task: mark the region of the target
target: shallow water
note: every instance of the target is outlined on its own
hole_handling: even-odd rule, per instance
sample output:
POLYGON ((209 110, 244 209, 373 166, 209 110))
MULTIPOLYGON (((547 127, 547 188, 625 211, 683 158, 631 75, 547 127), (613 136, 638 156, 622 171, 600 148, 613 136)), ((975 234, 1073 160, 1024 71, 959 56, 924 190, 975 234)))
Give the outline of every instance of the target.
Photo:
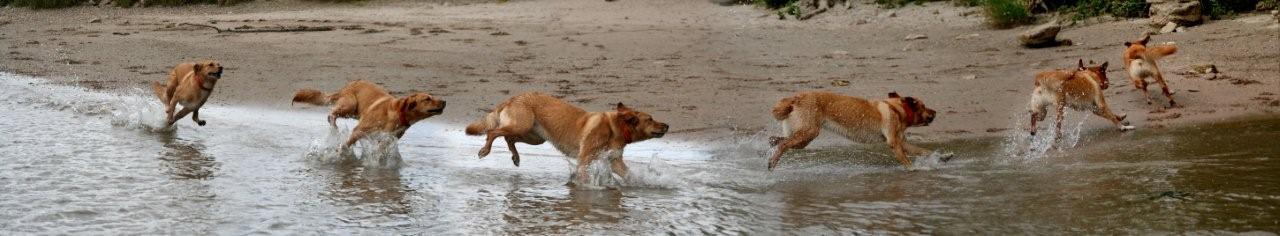
MULTIPOLYGON (((141 91, 118 95, 44 84, 41 80, 0 73, 0 166, 0 234, 56 233, 155 234, 340 234, 375 233, 512 234, 674 234, 729 233, 778 234, 921 233, 929 234, 1223 232, 1280 232, 1280 144, 1280 119, 1260 120, 1204 125, 1185 128, 1117 133, 1083 116, 1073 116, 1065 151, 1035 150, 1044 144, 1010 130, 1010 137, 925 144, 955 153, 955 160, 939 164, 935 155, 917 161, 916 171, 904 172, 881 146, 821 147, 788 154, 777 171, 765 171, 764 134, 713 143, 686 143, 654 139, 629 148, 625 155, 635 177, 625 186, 606 189, 567 188, 571 166, 550 147, 522 145, 522 167, 513 166, 501 144, 488 159, 475 159, 481 138, 464 136, 457 124, 418 123, 398 143, 399 158, 349 160, 323 153, 345 133, 330 131, 321 109, 279 109, 209 106, 201 111, 209 126, 196 127, 187 118, 174 131, 152 130, 162 115, 158 103, 141 91)), ((365 151, 352 154, 361 158, 378 155, 365 151)))

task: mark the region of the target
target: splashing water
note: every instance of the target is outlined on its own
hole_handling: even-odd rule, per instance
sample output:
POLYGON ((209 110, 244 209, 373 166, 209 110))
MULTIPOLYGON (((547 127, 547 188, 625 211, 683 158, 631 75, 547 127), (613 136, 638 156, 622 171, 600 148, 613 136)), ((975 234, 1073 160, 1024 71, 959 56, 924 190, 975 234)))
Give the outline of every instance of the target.
POLYGON ((340 126, 329 131, 326 135, 315 138, 311 141, 303 155, 303 159, 309 162, 317 164, 336 164, 351 161, 359 161, 364 167, 377 168, 396 169, 401 167, 402 161, 397 143, 398 139, 392 135, 380 132, 369 134, 360 139, 351 148, 340 153, 339 147, 347 141, 351 133, 349 128, 340 126))

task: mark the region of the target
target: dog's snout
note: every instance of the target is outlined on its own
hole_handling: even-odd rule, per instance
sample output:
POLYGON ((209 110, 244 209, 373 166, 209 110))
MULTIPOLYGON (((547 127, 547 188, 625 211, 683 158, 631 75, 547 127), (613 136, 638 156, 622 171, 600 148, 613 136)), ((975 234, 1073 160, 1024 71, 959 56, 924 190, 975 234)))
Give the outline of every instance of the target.
POLYGON ((441 100, 440 101, 440 106, 442 109, 446 107, 447 103, 447 101, 441 100))

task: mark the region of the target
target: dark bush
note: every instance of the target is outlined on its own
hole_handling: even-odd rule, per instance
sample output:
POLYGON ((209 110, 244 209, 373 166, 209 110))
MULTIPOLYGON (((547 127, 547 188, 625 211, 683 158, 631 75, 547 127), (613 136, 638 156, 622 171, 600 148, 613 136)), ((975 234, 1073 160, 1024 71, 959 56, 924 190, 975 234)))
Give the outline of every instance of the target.
POLYGON ((81 5, 88 1, 86 0, 11 0, 13 6, 22 7, 29 7, 35 9, 40 9, 61 8, 81 5))

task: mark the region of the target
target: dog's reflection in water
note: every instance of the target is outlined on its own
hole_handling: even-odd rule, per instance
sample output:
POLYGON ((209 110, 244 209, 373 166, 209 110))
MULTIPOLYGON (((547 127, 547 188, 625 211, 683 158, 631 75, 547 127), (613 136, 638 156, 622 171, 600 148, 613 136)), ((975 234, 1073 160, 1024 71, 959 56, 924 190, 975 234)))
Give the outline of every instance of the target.
POLYGON ((166 149, 160 153, 159 158, 162 160, 161 164, 165 173, 176 179, 197 179, 202 180, 211 178, 218 169, 220 164, 211 156, 204 154, 205 146, 199 143, 175 138, 172 132, 161 134, 160 140, 166 149))
POLYGON ((379 168, 365 167, 359 160, 349 159, 322 168, 318 172, 328 179, 328 188, 324 195, 338 203, 353 206, 363 211, 367 211, 365 216, 371 217, 387 214, 406 214, 410 213, 409 201, 406 195, 407 187, 403 185, 398 168, 379 168))
POLYGON ((617 223, 625 219, 630 209, 624 207, 624 195, 622 191, 615 189, 594 189, 576 188, 553 185, 548 185, 535 179, 522 178, 518 175, 512 177, 511 184, 508 191, 505 195, 505 204, 508 210, 503 213, 508 227, 507 232, 519 235, 554 234, 584 225, 589 225, 602 222, 617 223), (537 189, 541 186, 553 188, 558 190, 537 189))

